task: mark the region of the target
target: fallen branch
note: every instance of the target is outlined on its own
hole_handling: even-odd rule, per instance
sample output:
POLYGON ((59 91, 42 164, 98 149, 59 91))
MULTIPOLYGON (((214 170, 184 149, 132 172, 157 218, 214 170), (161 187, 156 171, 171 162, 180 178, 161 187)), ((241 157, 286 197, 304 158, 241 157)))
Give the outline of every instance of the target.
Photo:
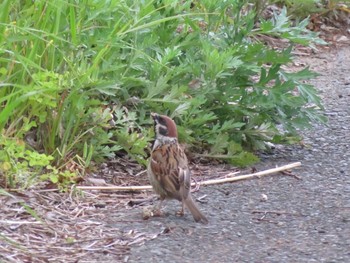
MULTIPOLYGON (((232 182, 247 179, 258 177, 260 177, 259 178, 263 176, 272 174, 287 170, 301 166, 301 162, 296 162, 290 164, 279 167, 274 168, 250 174, 233 177, 220 179, 214 179, 205 181, 198 183, 193 183, 190 185, 195 186, 196 184, 200 184, 202 186, 232 182)), ((78 186, 75 188, 82 190, 103 190, 124 191, 134 191, 151 190, 153 186, 147 185, 143 186, 78 186)))
POLYGON ((3 224, 16 224, 20 225, 27 224, 42 224, 42 222, 38 221, 22 221, 6 220, 0 220, 0 223, 3 224))
POLYGON ((231 182, 258 177, 260 177, 259 178, 263 176, 272 174, 291 169, 297 167, 301 166, 301 162, 297 162, 279 167, 274 168, 250 174, 244 175, 228 178, 220 179, 216 179, 200 182, 200 185, 206 186, 207 185, 219 184, 224 183, 231 182))
POLYGON ((151 190, 153 186, 149 185, 145 185, 143 186, 78 186, 75 188, 82 190, 106 190, 123 191, 134 191, 151 190))

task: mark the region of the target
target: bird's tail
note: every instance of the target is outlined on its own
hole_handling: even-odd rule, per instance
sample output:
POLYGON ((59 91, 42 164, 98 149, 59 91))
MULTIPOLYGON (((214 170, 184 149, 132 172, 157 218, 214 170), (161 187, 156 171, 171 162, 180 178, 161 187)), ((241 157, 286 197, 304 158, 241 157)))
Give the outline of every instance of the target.
POLYGON ((193 217, 196 222, 200 222, 200 221, 205 224, 208 224, 208 220, 199 209, 198 207, 192 198, 191 195, 188 195, 188 196, 184 202, 186 206, 190 211, 193 217))

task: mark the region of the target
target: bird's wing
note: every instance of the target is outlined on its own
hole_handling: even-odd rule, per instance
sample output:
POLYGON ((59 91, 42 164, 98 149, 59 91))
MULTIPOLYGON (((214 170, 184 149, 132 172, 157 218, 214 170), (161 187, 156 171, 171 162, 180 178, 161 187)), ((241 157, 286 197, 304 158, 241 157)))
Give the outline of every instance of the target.
POLYGON ((163 145, 158 148, 153 150, 151 157, 151 166, 157 180, 165 191, 171 196, 176 199, 180 200, 184 197, 186 198, 188 194, 190 186, 190 172, 188 168, 187 159, 185 154, 178 144, 170 144, 168 145, 163 145))

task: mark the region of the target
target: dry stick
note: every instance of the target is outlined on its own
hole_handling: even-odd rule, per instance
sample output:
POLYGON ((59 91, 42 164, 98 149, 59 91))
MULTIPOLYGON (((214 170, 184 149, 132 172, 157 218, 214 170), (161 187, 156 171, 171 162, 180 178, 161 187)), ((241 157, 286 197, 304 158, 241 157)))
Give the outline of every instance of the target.
POLYGON ((205 186, 206 185, 220 184, 223 183, 232 182, 247 179, 257 177, 261 177, 267 175, 272 174, 283 171, 291 169, 297 167, 301 166, 301 164, 300 162, 297 162, 279 167, 274 168, 250 174, 238 176, 230 178, 219 179, 215 179, 201 182, 200 184, 205 186))
MULTIPOLYGON (((200 183, 201 187, 202 186, 225 183, 237 181, 256 177, 261 177, 267 175, 276 173, 294 168, 301 166, 301 162, 296 162, 290 164, 279 167, 274 168, 250 174, 233 177, 229 178, 219 179, 214 179, 201 182, 200 183)), ((125 191, 134 191, 151 190, 153 186, 147 185, 145 186, 79 186, 75 187, 78 189, 85 190, 104 190, 125 191)), ((195 186, 195 182, 190 185, 195 186)))
POLYGON ((3 224, 16 224, 20 225, 25 224, 42 224, 42 222, 38 221, 22 221, 6 220, 0 220, 0 223, 3 224))

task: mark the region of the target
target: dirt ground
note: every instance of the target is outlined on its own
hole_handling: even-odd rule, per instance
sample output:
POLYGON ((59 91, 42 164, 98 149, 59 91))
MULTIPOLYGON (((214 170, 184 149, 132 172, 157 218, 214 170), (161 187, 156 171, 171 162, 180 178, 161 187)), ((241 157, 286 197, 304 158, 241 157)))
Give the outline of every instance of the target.
MULTIPOLYGON (((193 195, 201 200, 200 207, 210 221, 208 225, 194 223, 192 217, 188 214, 181 218, 174 216, 179 204, 173 200, 165 206, 166 216, 142 220, 142 208, 156 202, 151 192, 128 194, 95 191, 73 192, 62 195, 53 191, 31 191, 11 196, 0 195, 0 204, 3 212, 0 216, 0 262, 7 262, 330 262, 350 262, 350 56, 350 46, 300 57, 295 61, 295 67, 308 65, 322 75, 312 82, 320 90, 329 120, 328 125, 315 125, 314 129, 304 132, 305 138, 303 145, 277 147, 271 154, 261 154, 261 161, 255 168, 262 170, 298 161, 303 165, 292 172, 300 178, 280 174, 228 184, 203 187, 193 195)), ((231 172, 227 166, 192 167, 195 175, 214 176, 231 172)))

